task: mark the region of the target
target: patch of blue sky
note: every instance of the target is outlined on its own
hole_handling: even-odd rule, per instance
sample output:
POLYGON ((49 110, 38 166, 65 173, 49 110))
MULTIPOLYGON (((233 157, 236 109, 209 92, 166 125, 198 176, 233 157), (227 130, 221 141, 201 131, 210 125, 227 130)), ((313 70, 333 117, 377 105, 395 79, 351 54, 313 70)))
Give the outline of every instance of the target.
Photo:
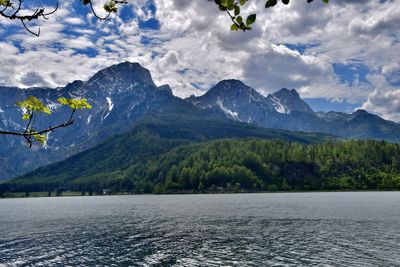
POLYGON ((120 8, 119 13, 118 15, 121 20, 125 23, 129 22, 130 21, 134 18, 136 17, 131 6, 123 6, 121 7, 120 8))
POLYGON ((182 69, 181 69, 177 71, 179 74, 183 75, 187 73, 188 69, 186 68, 182 69))
POLYGON ((344 101, 330 100, 323 98, 306 98, 308 99, 304 99, 309 106, 316 112, 321 111, 325 112, 334 111, 340 112, 351 113, 353 112, 363 104, 361 103, 351 103, 344 101))
POLYGON ((154 51, 151 51, 151 57, 152 59, 156 59, 158 55, 158 53, 154 51))
POLYGON ((139 20, 139 28, 142 29, 146 29, 159 30, 160 28, 160 22, 156 19, 154 18, 157 10, 157 8, 154 2, 149 0, 146 6, 146 10, 151 14, 151 18, 150 18, 147 20, 139 20))
POLYGON ((366 77, 370 72, 370 70, 366 65, 359 63, 352 63, 348 64, 334 63, 332 65, 335 73, 339 78, 342 83, 352 86, 353 85, 366 84, 370 84, 366 77))
POLYGON ((75 48, 74 50, 74 54, 81 54, 85 55, 90 58, 94 58, 99 54, 97 49, 89 47, 88 48, 78 49, 75 48))
POLYGON ((154 39, 150 37, 143 35, 141 36, 140 37, 140 43, 146 45, 151 44, 154 39))
MULTIPOLYGON (((27 32, 26 31, 22 24, 18 21, 13 21, 13 24, 8 24, 8 25, 4 27, 0 25, 1 28, 0 33, 0 41, 7 41, 12 40, 14 39, 9 37, 12 36, 12 35, 22 33, 20 34, 24 34, 27 32)), ((37 24, 30 25, 32 24, 27 24, 27 26, 29 26, 32 31, 37 31, 38 29, 39 28, 35 25, 37 24)), ((3 19, 4 18, 0 18, 2 21, 3 19)))
POLYGON ((142 29, 146 29, 159 30, 160 26, 160 22, 157 19, 151 18, 148 20, 139 20, 139 28, 142 29))
POLYGON ((154 2, 155 1, 148 1, 148 3, 147 7, 149 11, 150 11, 152 15, 156 15, 155 14, 157 10, 157 8, 154 2))
POLYGON ((319 46, 319 44, 318 43, 300 44, 292 44, 286 43, 285 46, 292 50, 298 51, 300 54, 304 54, 308 49, 319 46))

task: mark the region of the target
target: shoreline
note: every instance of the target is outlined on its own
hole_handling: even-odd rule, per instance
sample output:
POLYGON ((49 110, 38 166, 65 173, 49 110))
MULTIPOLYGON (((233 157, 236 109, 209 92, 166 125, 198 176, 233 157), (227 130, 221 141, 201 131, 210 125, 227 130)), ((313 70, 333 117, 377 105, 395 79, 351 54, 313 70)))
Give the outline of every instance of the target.
POLYGON ((153 196, 162 195, 218 195, 247 194, 270 194, 293 193, 347 193, 354 192, 352 193, 373 192, 400 192, 400 190, 384 190, 373 189, 369 190, 323 190, 301 191, 268 191, 246 192, 182 192, 160 193, 132 193, 126 192, 106 194, 97 194, 89 195, 87 194, 83 195, 82 192, 74 191, 64 193, 60 197, 53 193, 50 197, 47 192, 30 192, 29 196, 25 196, 26 192, 13 192, 8 195, 0 197, 0 199, 24 199, 47 198, 54 198, 77 197, 88 197, 111 196, 144 196, 155 195, 153 196))

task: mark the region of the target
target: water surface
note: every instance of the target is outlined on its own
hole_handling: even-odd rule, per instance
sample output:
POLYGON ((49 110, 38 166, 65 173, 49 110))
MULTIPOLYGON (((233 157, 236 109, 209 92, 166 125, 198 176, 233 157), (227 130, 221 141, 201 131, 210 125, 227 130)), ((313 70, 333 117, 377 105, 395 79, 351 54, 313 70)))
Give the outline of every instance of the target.
POLYGON ((118 196, 8 199, 0 200, 0 266, 209 266, 396 266, 400 266, 400 192, 363 192, 359 193, 298 193, 211 195, 170 195, 118 196))

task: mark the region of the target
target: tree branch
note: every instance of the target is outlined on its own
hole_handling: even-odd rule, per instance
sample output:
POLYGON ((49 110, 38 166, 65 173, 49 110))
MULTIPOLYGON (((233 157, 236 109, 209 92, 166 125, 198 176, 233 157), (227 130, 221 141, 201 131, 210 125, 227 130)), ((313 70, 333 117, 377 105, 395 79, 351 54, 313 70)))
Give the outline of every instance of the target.
MULTIPOLYGON (((57 11, 59 6, 57 1, 55 9, 49 12, 45 12, 45 8, 38 8, 32 13, 28 15, 20 15, 20 14, 24 0, 14 0, 18 3, 15 8, 10 0, 1 4, 0 7, 5 7, 0 10, 0 16, 4 17, 11 20, 19 20, 24 28, 30 33, 38 37, 39 37, 41 32, 39 27, 37 31, 32 31, 26 23, 34 20, 38 20, 41 18, 47 20, 49 15, 53 14, 57 11), (14 11, 11 12, 6 12, 11 9, 10 8, 14 11)), ((121 5, 129 3, 125 0, 109 0, 103 7, 106 12, 107 10, 107 15, 103 17, 97 14, 96 10, 95 10, 91 0, 82 1, 84 5, 89 4, 92 14, 98 19, 102 21, 107 20, 112 13, 117 11, 117 6, 121 5)))
POLYGON ((45 19, 49 19, 46 17, 53 14, 58 10, 58 2, 56 5, 55 9, 49 12, 45 12, 45 8, 37 8, 32 14, 28 15, 19 15, 20 10, 21 12, 23 0, 18 0, 18 6, 12 14, 9 14, 5 11, 10 7, 14 9, 11 4, 4 7, 3 10, 0 10, 0 16, 2 16, 11 20, 19 20, 22 24, 25 29, 30 33, 38 37, 40 36, 40 26, 37 32, 32 31, 26 24, 25 22, 28 21, 37 20, 41 17, 45 19))
POLYGON ((109 16, 110 16, 112 12, 108 12, 108 14, 104 17, 102 17, 98 15, 97 14, 93 6, 92 1, 89 1, 89 3, 92 13, 95 17, 101 21, 107 20, 109 16))
POLYGON ((32 137, 33 137, 51 132, 53 132, 57 129, 67 127, 73 124, 74 122, 73 117, 75 113, 76 109, 72 109, 69 119, 65 122, 55 126, 49 126, 48 128, 38 131, 36 131, 32 128, 34 124, 35 120, 35 115, 32 113, 29 120, 24 132, 4 131, 0 130, 0 134, 5 135, 19 136, 23 136, 26 140, 30 148, 32 147, 32 137))

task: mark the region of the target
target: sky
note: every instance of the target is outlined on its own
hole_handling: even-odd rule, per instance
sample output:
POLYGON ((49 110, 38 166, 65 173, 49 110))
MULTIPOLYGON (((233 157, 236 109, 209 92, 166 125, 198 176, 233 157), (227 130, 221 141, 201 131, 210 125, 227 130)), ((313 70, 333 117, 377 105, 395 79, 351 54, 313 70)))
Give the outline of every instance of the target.
MULTIPOLYGON (((288 6, 280 5, 270 9, 264 9, 265 0, 250 0, 242 10, 243 15, 257 13, 257 20, 250 32, 230 31, 230 19, 214 5, 206 0, 132 0, 105 22, 95 19, 89 9, 76 0, 60 1, 58 11, 48 19, 30 23, 30 28, 35 31, 40 25, 41 33, 39 38, 27 33, 18 22, 0 18, 0 85, 23 87, 52 87, 63 86, 75 80, 86 80, 100 69, 124 61, 138 62, 150 71, 157 85, 169 84, 177 96, 201 95, 222 79, 239 79, 265 95, 283 88, 296 89, 314 110, 352 112, 359 107, 390 120, 400 121, 400 0, 333 0, 327 5, 320 0, 307 4, 305 0, 292 0, 288 6)), ((51 9, 55 4, 55 0, 32 0, 27 7, 42 6, 51 9)), ((101 13, 102 0, 94 1, 96 10, 101 13)))

